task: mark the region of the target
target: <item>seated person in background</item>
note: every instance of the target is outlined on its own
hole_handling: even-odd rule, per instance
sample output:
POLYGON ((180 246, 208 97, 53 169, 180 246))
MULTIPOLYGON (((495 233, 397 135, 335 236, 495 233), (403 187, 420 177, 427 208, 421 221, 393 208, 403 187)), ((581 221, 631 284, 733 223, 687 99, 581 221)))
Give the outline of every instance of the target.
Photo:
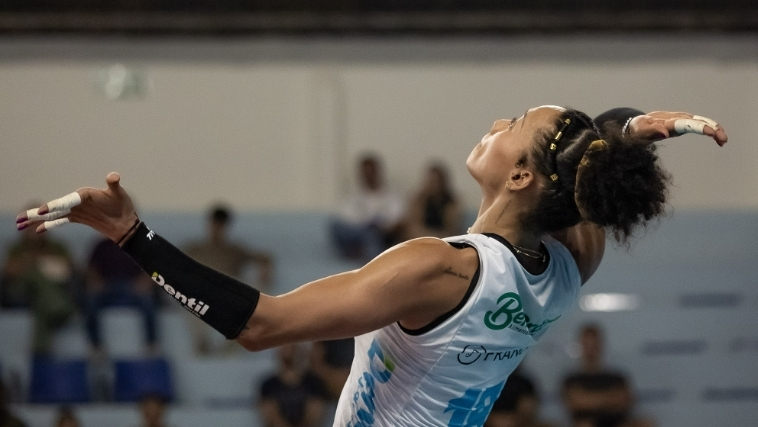
POLYGON ((311 371, 323 382, 327 395, 329 401, 336 404, 340 394, 349 375, 354 355, 354 348, 355 344, 353 338, 315 342, 312 347, 310 363, 311 371))
POLYGON ((348 258, 369 259, 373 258, 398 241, 400 228, 404 210, 401 198, 386 190, 384 185, 380 159, 372 155, 366 155, 359 162, 359 190, 343 204, 331 225, 331 233, 332 239, 341 255, 348 258))
POLYGON ((129 256, 122 252, 116 244, 108 239, 103 239, 96 244, 91 255, 87 273, 85 292, 85 316, 88 339, 96 356, 101 356, 105 353, 101 343, 100 316, 102 309, 106 307, 122 306, 138 308, 143 316, 146 341, 148 346, 148 354, 154 354, 158 351, 157 342, 156 320, 157 302, 155 295, 156 287, 151 278, 140 269, 129 256))
POLYGON ((59 409, 56 423, 54 427, 80 427, 80 424, 72 408, 67 406, 64 406, 59 409))
POLYGON ((7 406, 6 391, 3 383, 0 378, 0 427, 25 427, 25 425, 20 419, 16 417, 12 414, 7 406))
MULTIPOLYGON (((209 211, 207 226, 207 235, 205 240, 190 243, 185 249, 186 254, 198 261, 218 271, 235 278, 241 280, 245 269, 251 265, 257 267, 258 277, 257 282, 252 284, 256 289, 264 289, 268 292, 271 288, 273 265, 273 257, 268 253, 250 249, 234 243, 228 239, 228 233, 232 220, 232 211, 225 206, 217 205, 209 211)), ((212 352, 211 335, 212 331, 207 329, 201 321, 187 312, 187 316, 193 336, 195 349, 198 354, 208 354, 212 352)), ((226 350, 242 350, 240 347, 229 341, 226 350)))
POLYGON ((279 366, 278 372, 265 380, 260 389, 260 411, 266 427, 317 427, 323 423, 325 390, 321 380, 304 367, 307 357, 302 344, 289 344, 278 348, 279 366))
POLYGON ((162 396, 151 394, 149 394, 142 397, 139 404, 142 417, 142 421, 139 427, 168 427, 164 419, 166 405, 166 401, 162 396))
POLYGON ((517 369, 508 378, 500 395, 494 404, 491 412, 487 420, 483 427, 552 427, 551 424, 543 422, 538 419, 539 413, 539 397, 534 383, 517 369))
POLYGON ((74 289, 77 277, 72 259, 64 245, 32 231, 24 231, 20 239, 9 250, 2 272, 2 282, 0 286, 0 305, 4 308, 30 308, 34 319, 33 353, 38 356, 50 354, 52 347, 54 331, 67 323, 74 313, 75 309, 74 289))
POLYGON ((450 186, 448 170, 442 163, 436 163, 429 166, 422 187, 410 202, 405 218, 403 230, 404 240, 428 236, 441 238, 460 234, 462 230, 461 223, 461 212, 459 203, 450 186))
POLYGON ((634 404, 633 391, 625 375, 621 373, 607 369, 603 362, 603 338, 600 326, 589 324, 583 327, 580 332, 581 360, 580 369, 565 378, 562 385, 562 395, 564 404, 571 417, 573 427, 649 427, 653 425, 649 420, 635 418, 632 413, 634 404))

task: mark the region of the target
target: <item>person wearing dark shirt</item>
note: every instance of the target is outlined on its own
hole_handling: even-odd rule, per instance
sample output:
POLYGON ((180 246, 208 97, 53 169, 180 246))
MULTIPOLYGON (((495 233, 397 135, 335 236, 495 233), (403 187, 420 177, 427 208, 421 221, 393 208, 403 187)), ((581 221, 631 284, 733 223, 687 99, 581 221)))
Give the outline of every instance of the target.
POLYGON ((23 427, 27 426, 19 419, 12 414, 7 406, 6 391, 1 379, 0 380, 0 427, 23 427))
POLYGON ((623 373, 609 369, 605 365, 603 359, 604 340, 601 328, 594 324, 589 324, 580 329, 579 339, 581 351, 580 368, 564 378, 562 386, 562 396, 564 404, 571 418, 572 427, 649 427, 653 425, 651 421, 633 416, 634 398, 632 388, 627 378, 623 373))
POLYGON ((323 383, 327 393, 328 400, 336 404, 340 394, 349 375, 354 355, 354 351, 355 343, 353 338, 342 339, 317 342, 313 344, 310 361, 311 371, 320 378, 323 383))
POLYGON ((143 314, 145 334, 149 353, 154 353, 157 349, 156 315, 157 307, 153 281, 136 264, 131 258, 121 251, 119 247, 109 239, 103 239, 96 244, 91 256, 88 268, 85 301, 85 313, 88 338, 95 354, 103 354, 100 325, 100 314, 103 308, 115 306, 135 307, 143 314))
POLYGON ((403 234, 405 240, 421 237, 446 237, 460 234, 462 230, 461 224, 462 222, 459 201, 451 189, 448 170, 442 163, 435 163, 428 168, 422 187, 411 200, 403 224, 403 234))
POLYGON ((509 376, 501 393, 494 405, 484 427, 551 427, 552 425, 539 420, 539 407, 540 399, 534 383, 518 369, 509 376))
POLYGON ((278 372, 265 380, 262 384, 260 390, 260 401, 261 413, 266 427, 315 427, 321 425, 324 413, 324 404, 325 392, 323 384, 320 379, 308 370, 303 368, 304 356, 301 346, 294 344, 289 344, 278 348, 279 366, 278 372))

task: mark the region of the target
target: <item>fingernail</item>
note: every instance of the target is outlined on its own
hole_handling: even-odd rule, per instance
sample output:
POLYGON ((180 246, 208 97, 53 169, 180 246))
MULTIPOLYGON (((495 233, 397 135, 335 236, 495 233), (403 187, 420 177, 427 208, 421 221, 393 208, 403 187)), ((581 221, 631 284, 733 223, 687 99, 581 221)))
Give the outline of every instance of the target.
POLYGON ((16 220, 16 224, 24 222, 27 219, 22 216, 23 217, 18 217, 16 220))
POLYGON ((17 226, 17 230, 20 231, 26 229, 28 226, 28 224, 20 224, 18 225, 17 226))

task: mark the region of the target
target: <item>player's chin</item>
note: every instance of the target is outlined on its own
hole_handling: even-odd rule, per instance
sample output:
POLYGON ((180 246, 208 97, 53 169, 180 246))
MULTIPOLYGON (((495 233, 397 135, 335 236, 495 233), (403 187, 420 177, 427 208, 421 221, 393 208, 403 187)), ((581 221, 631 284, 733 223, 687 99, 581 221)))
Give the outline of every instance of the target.
POLYGON ((466 167, 469 173, 475 180, 479 181, 478 177, 479 175, 479 160, 473 151, 472 153, 467 159, 466 163, 466 167))

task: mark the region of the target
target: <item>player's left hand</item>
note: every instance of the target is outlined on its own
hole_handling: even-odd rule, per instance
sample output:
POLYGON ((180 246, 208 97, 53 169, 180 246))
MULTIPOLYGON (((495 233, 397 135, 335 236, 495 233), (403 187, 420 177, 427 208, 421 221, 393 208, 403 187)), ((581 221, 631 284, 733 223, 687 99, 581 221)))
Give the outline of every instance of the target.
POLYGON ((628 132, 631 137, 651 143, 664 139, 678 136, 688 133, 692 133, 709 136, 720 146, 726 144, 728 137, 723 127, 711 119, 683 112, 676 112, 657 111, 634 117, 628 124, 628 132))

